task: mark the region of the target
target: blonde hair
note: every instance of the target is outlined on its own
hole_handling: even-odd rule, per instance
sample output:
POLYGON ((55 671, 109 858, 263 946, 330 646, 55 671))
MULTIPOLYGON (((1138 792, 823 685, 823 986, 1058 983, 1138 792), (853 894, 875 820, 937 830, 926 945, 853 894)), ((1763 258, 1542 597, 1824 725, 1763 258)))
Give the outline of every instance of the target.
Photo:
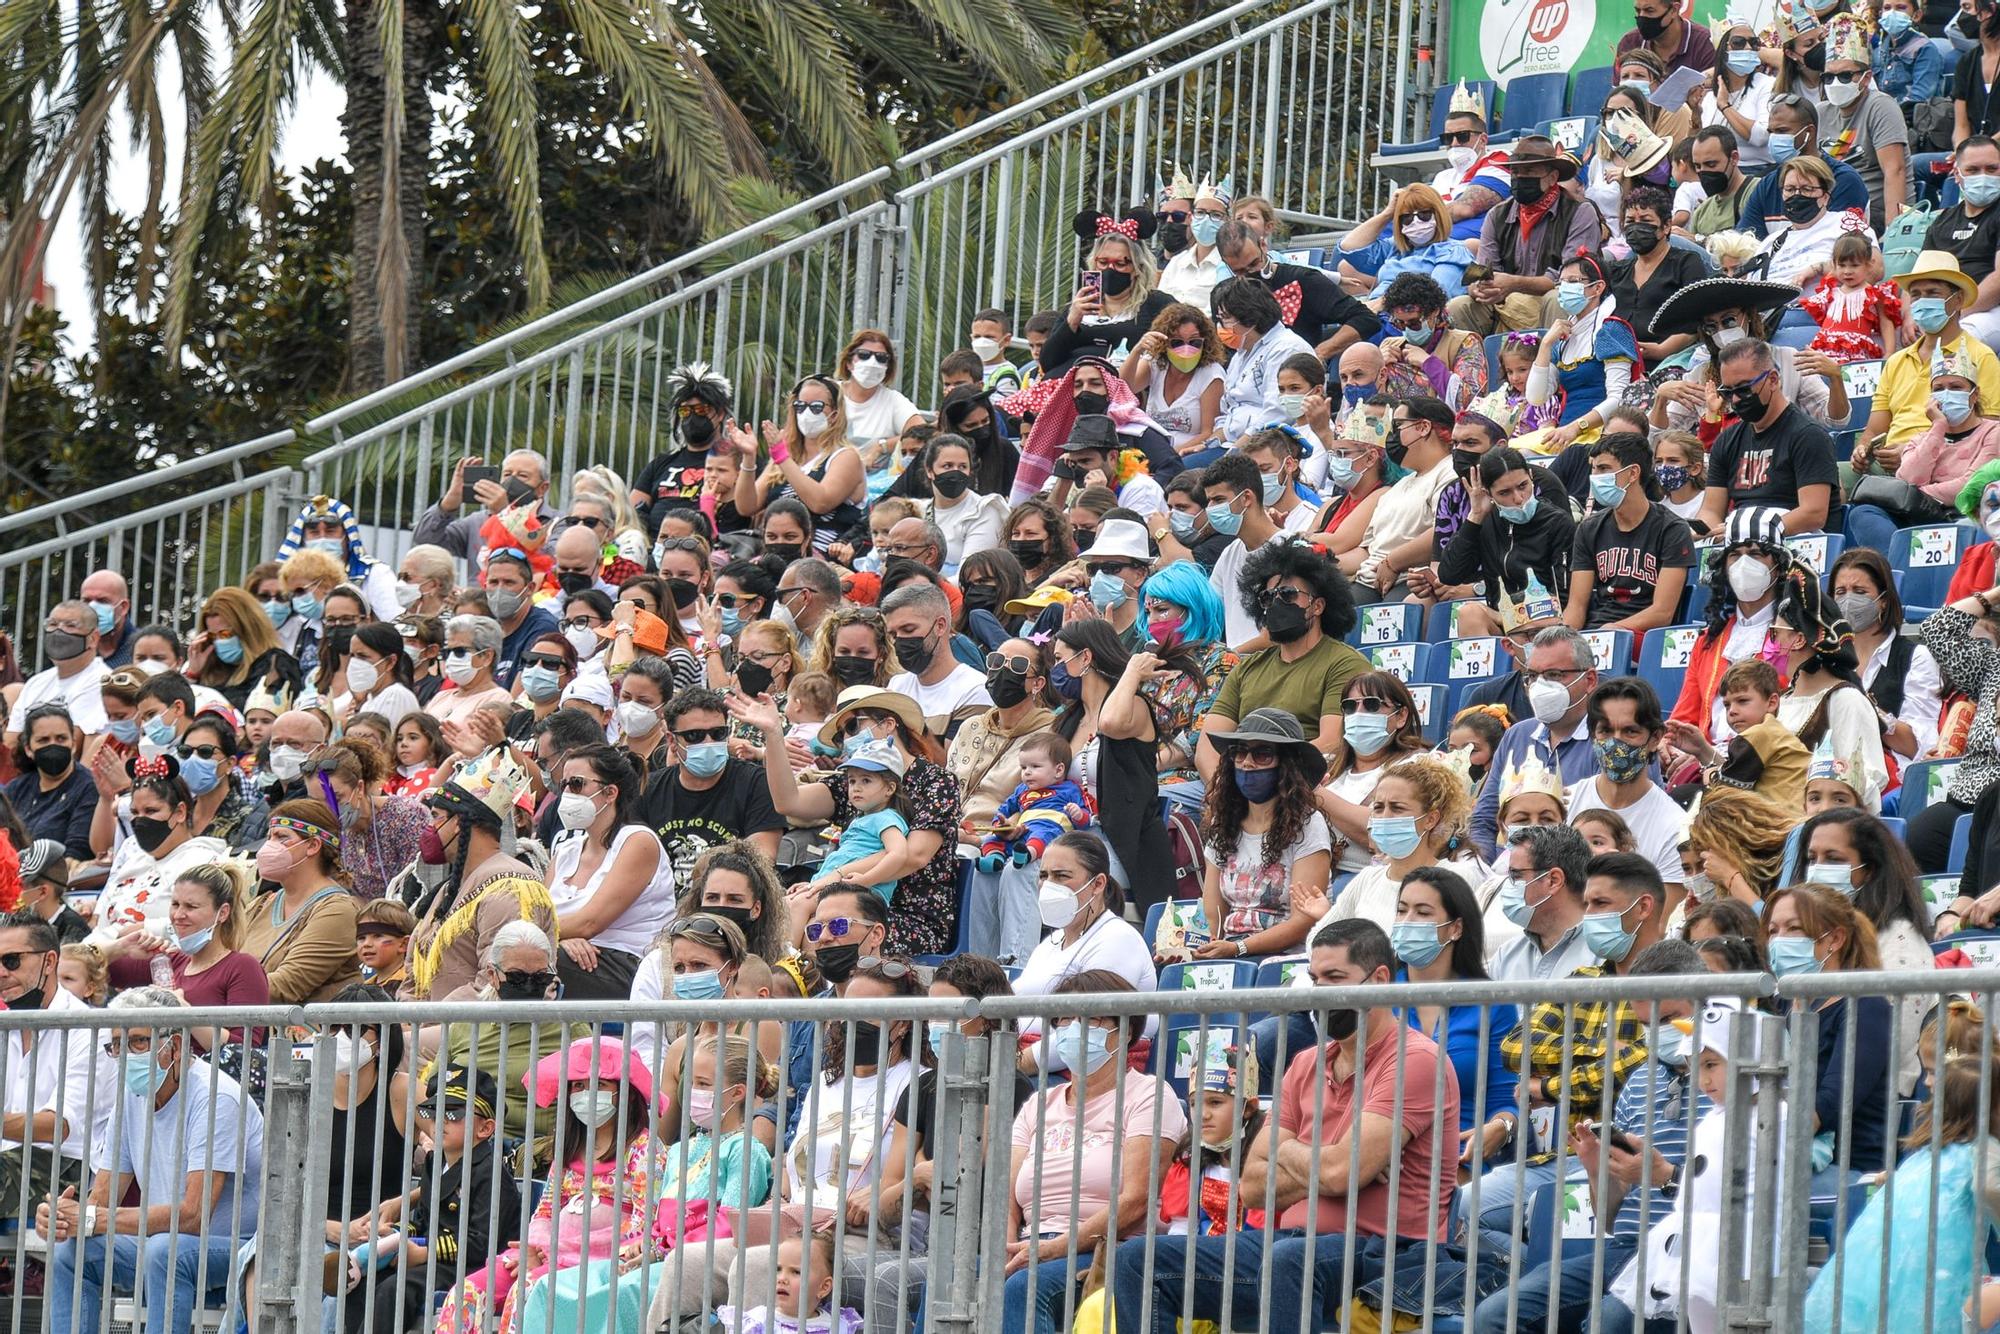
POLYGON ((347 573, 346 567, 334 557, 316 549, 301 549, 286 559, 280 566, 280 578, 287 583, 302 582, 314 585, 328 582, 339 583, 345 580, 347 573))
POLYGON ((645 528, 629 498, 629 484, 610 466, 601 464, 578 471, 572 481, 572 497, 585 496, 605 504, 611 512, 612 538, 630 531, 645 535, 645 528))
MULTIPOLYGON (((199 615, 204 632, 209 615, 225 620, 243 648, 242 657, 233 665, 223 663, 218 655, 212 655, 208 664, 197 679, 200 684, 213 686, 240 685, 246 681, 252 667, 258 664, 264 655, 278 646, 274 628, 262 605, 249 593, 239 588, 225 586, 215 590, 202 605, 199 615)), ((331 562, 332 558, 320 552, 310 552, 322 560, 331 562)))
POLYGON ((1737 230, 1727 230, 1710 234, 1704 244, 1710 256, 1716 261, 1718 268, 1728 270, 1747 261, 1759 252, 1762 243, 1753 233, 1737 230))
POLYGON ((768 637, 776 644, 777 650, 791 657, 796 671, 801 659, 800 642, 792 628, 783 621, 772 619, 765 619, 752 622, 741 629, 738 636, 739 647, 752 635, 760 635, 768 637))
POLYGON ((1090 256, 1093 267, 1099 255, 1107 245, 1115 243, 1126 248, 1132 267, 1132 285, 1118 298, 1103 297, 1105 312, 1110 315, 1114 303, 1119 313, 1136 313, 1157 287, 1158 271, 1150 246, 1113 231, 1098 237, 1092 246, 1090 256))
POLYGON ((97 946, 79 942, 61 946, 59 959, 80 965, 84 970, 91 991, 89 1003, 102 1006, 105 1002, 109 991, 108 959, 104 951, 97 946))
POLYGON ((1260 196, 1246 196, 1237 200, 1231 208, 1229 216, 1233 219, 1241 219, 1247 215, 1254 216, 1263 227, 1267 244, 1276 242, 1280 237, 1283 225, 1270 201, 1260 196))
POLYGON ((1446 763, 1429 755, 1420 755, 1397 761, 1386 768, 1377 783, 1392 778, 1407 782, 1417 794, 1419 808, 1437 813, 1439 820, 1431 835, 1441 852, 1467 835, 1473 804, 1466 782, 1446 763))
POLYGON ((1690 825, 1686 842, 1697 853, 1714 852, 1740 868, 1761 900, 1770 898, 1780 876, 1785 845, 1790 830, 1801 821, 1801 813, 1786 809, 1758 793, 1735 789, 1710 787, 1690 825))
POLYGON ((239 862, 219 862, 191 867, 176 877, 175 884, 192 884, 203 890, 217 909, 227 906, 229 910, 226 918, 219 918, 214 928, 215 937, 229 950, 235 950, 238 946, 243 928, 242 915, 253 884, 251 872, 239 862))
MULTIPOLYGON (((1930 1146, 1935 1132, 1937 1146, 1975 1142, 1980 1132, 1980 1092, 1983 1073, 1992 1067, 1992 1061, 1983 1061, 1976 1055, 1950 1055, 1933 1077, 1932 1097, 1919 1110, 1910 1135, 1901 1144, 1906 1152, 1930 1146)), ((1988 1078, 1987 1133, 2000 1130, 2000 1078, 1988 1078)))
POLYGON ((741 1084, 757 1099, 766 1100, 776 1096, 779 1090, 779 1076, 776 1068, 755 1054, 748 1038, 740 1033, 732 1033, 725 1036, 712 1034, 700 1039, 695 1046, 694 1055, 708 1054, 716 1063, 716 1087, 725 1088, 741 1084))

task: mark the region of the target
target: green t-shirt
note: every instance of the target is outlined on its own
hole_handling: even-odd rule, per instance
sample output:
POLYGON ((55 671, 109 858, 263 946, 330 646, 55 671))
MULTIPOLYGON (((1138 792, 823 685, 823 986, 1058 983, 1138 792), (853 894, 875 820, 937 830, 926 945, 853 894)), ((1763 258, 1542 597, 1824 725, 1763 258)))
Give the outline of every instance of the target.
POLYGON ((1242 659, 1224 682, 1211 712, 1241 722, 1252 710, 1265 707, 1283 709, 1297 717, 1308 741, 1318 735, 1323 717, 1340 715, 1340 702, 1348 683, 1371 668, 1366 658, 1342 641, 1325 638, 1296 662, 1284 662, 1277 647, 1260 650, 1242 659))

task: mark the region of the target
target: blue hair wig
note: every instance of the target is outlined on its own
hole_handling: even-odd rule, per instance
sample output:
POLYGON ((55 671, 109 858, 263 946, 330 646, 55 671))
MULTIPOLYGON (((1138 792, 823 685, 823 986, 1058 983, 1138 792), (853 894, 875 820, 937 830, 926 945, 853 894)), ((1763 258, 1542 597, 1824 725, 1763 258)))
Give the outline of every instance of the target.
POLYGON ((1181 640, 1199 643, 1220 641, 1225 635, 1224 607, 1207 574, 1194 561, 1180 560, 1167 565, 1148 577, 1142 588, 1142 597, 1170 603, 1183 609, 1186 613, 1181 632, 1181 640))

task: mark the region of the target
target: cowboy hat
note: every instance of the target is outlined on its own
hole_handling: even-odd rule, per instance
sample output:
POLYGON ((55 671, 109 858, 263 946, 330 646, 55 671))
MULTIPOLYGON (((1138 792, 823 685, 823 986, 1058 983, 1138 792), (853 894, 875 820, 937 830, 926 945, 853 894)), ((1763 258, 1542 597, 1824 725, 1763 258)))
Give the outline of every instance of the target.
POLYGON ((826 746, 840 746, 844 724, 858 711, 865 710, 893 715, 913 734, 922 735, 926 730, 926 721, 916 701, 909 696, 868 685, 855 685, 844 688, 836 700, 836 708, 819 731, 818 738, 826 746))
POLYGON ((1520 139, 1514 152, 1510 155, 1508 164, 1511 171, 1523 166, 1549 166, 1555 168, 1559 180, 1566 181, 1574 178, 1578 170, 1577 161, 1560 153, 1553 141, 1544 135, 1527 135, 1520 139))
POLYGON ((1956 256, 1948 251, 1926 249, 1919 254, 1913 267, 1909 272, 1892 276, 1892 281, 1906 290, 1918 281, 1939 281, 1949 283, 1960 291, 1968 307, 1977 299, 1978 284, 1962 271, 1956 256))
POLYGON ((1696 332, 1702 319, 1729 310, 1751 310, 1764 315, 1800 297, 1799 287, 1767 280, 1732 277, 1716 277, 1696 281, 1671 293, 1654 314, 1652 326, 1657 336, 1696 332))

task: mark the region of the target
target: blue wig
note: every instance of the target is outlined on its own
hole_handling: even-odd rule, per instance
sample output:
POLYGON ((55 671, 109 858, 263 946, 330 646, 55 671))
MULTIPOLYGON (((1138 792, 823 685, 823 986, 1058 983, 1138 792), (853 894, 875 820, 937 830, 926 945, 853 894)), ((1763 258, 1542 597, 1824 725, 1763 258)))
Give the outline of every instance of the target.
POLYGON ((1172 604, 1185 610, 1185 619, 1181 631, 1181 640, 1192 643, 1208 643, 1220 641, 1225 635, 1224 607, 1207 574, 1194 561, 1180 560, 1161 568, 1146 579, 1141 596, 1172 604))

